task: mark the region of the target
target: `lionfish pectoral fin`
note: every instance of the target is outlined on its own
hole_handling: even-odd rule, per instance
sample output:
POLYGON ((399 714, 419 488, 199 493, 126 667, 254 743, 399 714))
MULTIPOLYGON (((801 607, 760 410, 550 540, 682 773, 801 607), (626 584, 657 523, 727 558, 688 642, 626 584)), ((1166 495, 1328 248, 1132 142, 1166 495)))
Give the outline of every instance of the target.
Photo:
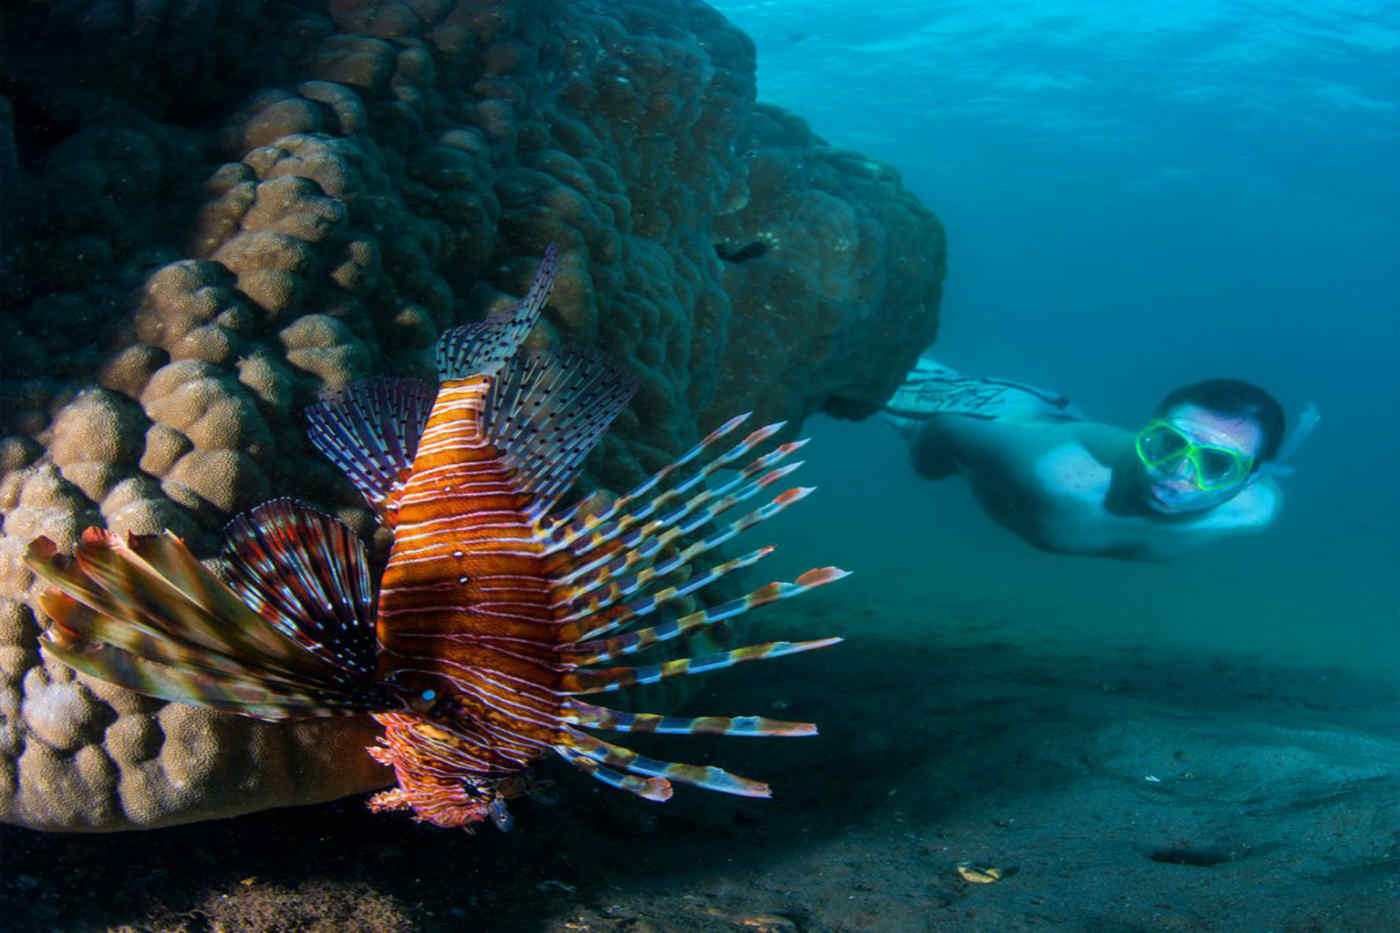
POLYGON ((39 602, 69 640, 102 642, 146 658, 241 675, 247 668, 236 658, 257 657, 280 676, 297 677, 306 674, 304 653, 294 644, 264 625, 227 624, 225 620, 246 618, 248 609, 197 561, 174 535, 129 535, 125 543, 101 528, 87 528, 72 557, 61 554, 46 537, 32 542, 25 559, 31 570, 57 588, 41 595, 39 602))
MULTIPOLYGON (((333 519, 317 514, 289 528, 295 540, 278 540, 274 526, 261 554, 239 538, 236 526, 230 559, 232 586, 205 568, 174 535, 130 536, 126 542, 98 529, 88 529, 73 559, 60 554, 47 538, 34 541, 25 558, 30 569, 55 588, 41 597, 40 606, 53 621, 42 642, 53 654, 81 671, 140 693, 268 719, 338 715, 387 708, 372 679, 374 637, 363 545, 333 519), (302 597, 324 600, 321 612, 307 612, 302 597)), ((245 520, 261 527, 290 508, 284 501, 265 515, 256 510, 245 520)))
POLYGON ((554 748, 563 759, 601 782, 613 787, 627 791, 645 799, 657 802, 663 802, 671 798, 673 791, 670 782, 662 778, 652 777, 641 778, 612 768, 565 745, 559 745, 554 748))
POLYGON ((493 378, 506 363, 513 358, 539 318, 552 290, 558 264, 558 250, 554 244, 549 244, 525 297, 506 315, 491 317, 484 321, 460 326, 446 332, 438 339, 436 358, 439 379, 443 381, 485 375, 493 378))
POLYGON ((581 669, 565 675, 561 679, 560 691, 574 696, 611 691, 634 685, 655 683, 672 677, 707 673, 745 662, 764 660, 827 647, 840 643, 842 638, 834 637, 798 642, 780 641, 757 644, 695 657, 681 658, 653 665, 634 667, 616 667, 597 670, 581 669))
POLYGON ((437 393, 434 386, 417 379, 377 378, 358 382, 338 392, 327 395, 306 410, 308 440, 349 478, 386 527, 394 526, 398 495, 411 469, 418 443, 437 393))
MULTIPOLYGON (((573 663, 584 666, 615 659, 698 630, 703 630, 768 603, 793 597, 844 578, 850 574, 834 566, 808 570, 794 582, 775 581, 738 598, 656 625, 609 638, 579 641, 560 649, 569 655, 573 663)), ((669 589, 623 607, 621 612, 600 612, 600 624, 589 631, 588 636, 624 625, 648 612, 669 593, 669 589)), ((699 588, 720 575, 715 571, 734 565, 748 565, 765 552, 760 550, 725 563, 693 578, 699 585, 693 588, 688 580, 683 590, 688 591, 699 588)), ((565 628, 570 634, 576 630, 565 628)))
POLYGON ((577 725, 620 732, 667 734, 698 734, 749 737, 801 737, 818 735, 817 727, 814 723, 778 720, 760 716, 726 716, 676 717, 644 712, 632 713, 571 700, 564 706, 569 715, 567 721, 577 725))
POLYGON ((71 668, 96 679, 114 683, 138 693, 160 699, 183 702, 270 720, 354 713, 360 710, 328 706, 325 701, 263 678, 251 671, 241 677, 231 677, 224 673, 215 674, 189 665, 175 666, 146 658, 104 642, 74 636, 82 626, 73 624, 72 615, 92 611, 55 590, 41 600, 43 611, 55 620, 62 616, 68 621, 55 623, 39 640, 42 648, 71 668))
POLYGON ((361 539, 344 523, 307 505, 286 498, 272 500, 236 517, 225 529, 224 576, 229 589, 262 619, 328 668, 337 671, 341 680, 364 688, 373 681, 376 663, 375 598, 367 551, 361 539))
MULTIPOLYGON (((777 423, 756 430, 727 453, 714 460, 688 480, 667 489, 634 510, 598 525, 592 520, 570 521, 566 531, 549 539, 556 568, 556 599, 560 603, 576 601, 612 583, 609 597, 587 607, 591 613, 614 604, 616 600, 692 562, 697 557, 729 541, 746 530, 801 501, 814 490, 810 487, 794 487, 739 517, 710 528, 709 533, 681 548, 679 543, 701 531, 725 513, 763 491, 798 467, 801 463, 773 466, 806 442, 796 441, 781 445, 742 468, 732 480, 688 495, 697 482, 721 464, 746 452, 781 428, 777 423), (675 554, 661 560, 663 549, 675 544, 675 554), (663 510, 660 506, 684 498, 681 502, 663 510)), ((637 499, 636 490, 618 501, 637 499)), ((654 485, 650 480, 638 489, 654 485)))
MULTIPOLYGON (((715 766, 692 765, 649 758, 626 748, 571 730, 564 741, 555 746, 556 750, 564 748, 609 769, 661 780, 665 782, 678 781, 711 790, 740 796, 757 797, 771 797, 771 788, 766 784, 736 775, 715 766)), ((563 756, 577 767, 582 764, 575 756, 563 756)))

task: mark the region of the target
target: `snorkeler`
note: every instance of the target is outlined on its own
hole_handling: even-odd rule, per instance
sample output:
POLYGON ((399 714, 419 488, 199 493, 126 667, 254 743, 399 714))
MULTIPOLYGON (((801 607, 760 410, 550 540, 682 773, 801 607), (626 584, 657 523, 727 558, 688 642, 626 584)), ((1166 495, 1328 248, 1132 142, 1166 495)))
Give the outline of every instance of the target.
POLYGON ((966 378, 930 360, 921 358, 886 406, 884 416, 909 441, 912 465, 923 478, 938 479, 957 473, 966 477, 979 503, 992 518, 1036 547, 1053 552, 1144 560, 1162 560, 1224 536, 1265 529, 1277 515, 1282 499, 1276 476, 1290 472, 1283 464, 1318 423, 1317 409, 1309 404, 1286 440, 1284 410, 1270 394, 1248 382, 1217 378, 1173 390, 1136 432, 1088 420, 1067 398, 1012 381, 966 378))

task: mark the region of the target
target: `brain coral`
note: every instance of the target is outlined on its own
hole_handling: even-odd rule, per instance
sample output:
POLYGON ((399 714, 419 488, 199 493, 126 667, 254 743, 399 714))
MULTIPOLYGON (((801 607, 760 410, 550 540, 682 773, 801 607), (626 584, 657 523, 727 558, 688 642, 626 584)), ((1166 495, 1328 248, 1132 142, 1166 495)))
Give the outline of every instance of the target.
POLYGON ((886 167, 828 147, 788 113, 754 103, 754 50, 749 40, 699 0, 360 0, 72 0, 23 6, 12 15, 0 110, 0 264, 8 332, 0 388, 0 820, 61 830, 149 827, 339 796, 378 785, 385 778, 360 750, 372 737, 372 723, 337 721, 279 727, 147 699, 78 678, 37 651, 34 582, 19 557, 40 533, 68 547, 89 523, 142 533, 169 527, 209 556, 229 515, 273 494, 316 500, 369 535, 374 524, 350 488, 302 439, 301 410, 321 392, 375 372, 428 374, 436 335, 519 294, 546 242, 560 243, 564 261, 547 322, 534 339, 592 342, 636 371, 643 389, 590 465, 589 479, 617 489, 655 468, 721 418, 745 407, 796 421, 818 410, 855 418, 872 412, 934 332, 945 261, 941 228, 886 167))

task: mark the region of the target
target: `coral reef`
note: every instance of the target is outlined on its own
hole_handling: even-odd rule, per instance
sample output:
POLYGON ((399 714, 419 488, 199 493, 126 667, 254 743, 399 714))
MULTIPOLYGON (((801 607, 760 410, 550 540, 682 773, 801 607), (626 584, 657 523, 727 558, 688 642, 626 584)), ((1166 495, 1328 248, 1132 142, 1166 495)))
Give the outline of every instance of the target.
POLYGON ((817 409, 839 417, 862 418, 872 414, 894 390, 906 370, 904 361, 933 342, 937 326, 938 287, 946 273, 942 231, 929 213, 903 185, 893 168, 855 153, 828 147, 800 118, 774 106, 757 104, 743 135, 749 194, 746 205, 715 218, 712 234, 734 254, 720 280, 732 304, 727 345, 720 358, 720 384, 704 420, 714 420, 725 410, 756 408, 767 418, 801 419, 817 409))
POLYGON ((641 478, 723 417, 748 407, 796 422, 817 410, 854 418, 873 412, 935 330, 944 259, 942 231, 887 167, 827 147, 792 116, 754 103, 754 50, 749 40, 699 0, 382 0, 173 0, 167 3, 73 0, 24 6, 9 19, 0 96, 0 266, 9 338, 0 352, 0 508, 0 821, 70 830, 149 827, 339 796, 385 780, 361 748, 372 739, 371 723, 338 721, 279 727, 143 699, 79 679, 35 648, 34 582, 19 557, 40 533, 68 548, 89 523, 142 534, 169 528, 209 556, 229 515, 274 494, 318 501, 368 535, 375 525, 351 489, 302 439, 301 410, 320 393, 375 372, 428 375, 436 335, 519 295, 545 243, 559 242, 564 260, 547 322, 532 339, 591 342, 638 373, 643 389, 590 464, 588 480, 615 489, 641 478))

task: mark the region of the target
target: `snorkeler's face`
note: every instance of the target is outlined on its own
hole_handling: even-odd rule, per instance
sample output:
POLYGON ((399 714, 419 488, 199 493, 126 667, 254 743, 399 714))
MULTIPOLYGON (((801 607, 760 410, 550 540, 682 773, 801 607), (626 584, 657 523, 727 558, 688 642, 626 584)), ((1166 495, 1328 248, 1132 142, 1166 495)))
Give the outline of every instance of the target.
POLYGON ((1137 452, 1144 479, 1143 490, 1145 504, 1154 511, 1164 514, 1180 514, 1208 509, 1227 501, 1247 485, 1262 445, 1263 433, 1258 423, 1250 419, 1227 417, 1192 404, 1185 404, 1170 409, 1144 427, 1136 438, 1137 452))

